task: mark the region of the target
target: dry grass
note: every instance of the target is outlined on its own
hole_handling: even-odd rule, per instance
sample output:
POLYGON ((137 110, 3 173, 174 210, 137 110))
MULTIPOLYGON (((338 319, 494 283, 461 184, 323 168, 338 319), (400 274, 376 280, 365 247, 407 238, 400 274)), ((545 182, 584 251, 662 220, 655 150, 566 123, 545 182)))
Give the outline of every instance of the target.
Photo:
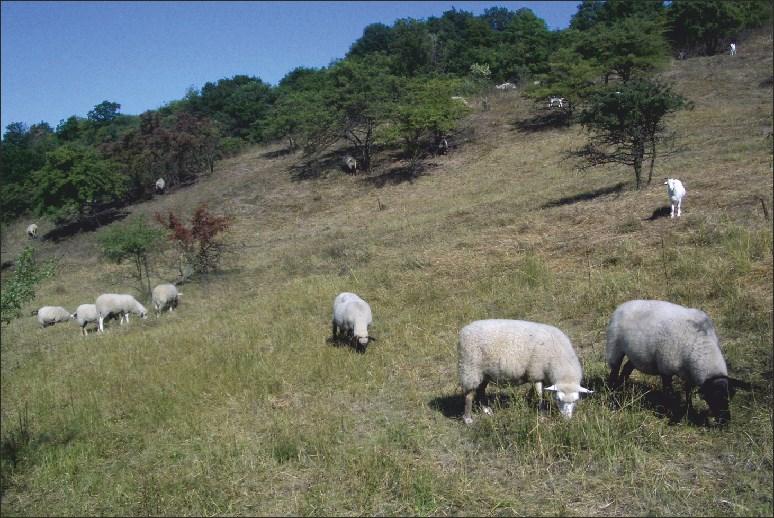
MULTIPOLYGON (((492 110, 471 115, 469 138, 412 181, 373 183, 391 172, 386 161, 367 179, 329 170, 310 180, 291 180, 299 156, 266 157, 278 147, 261 147, 219 164, 212 178, 131 208, 136 215, 169 210, 190 212, 201 200, 238 218, 229 238, 239 252, 228 257, 223 273, 185 285, 180 311, 82 339, 72 324, 40 330, 29 317, 2 328, 3 515, 470 514, 485 515, 772 515, 772 194, 771 143, 759 129, 772 123, 772 86, 758 86, 772 68, 770 39, 761 36, 740 46, 751 53, 675 62, 666 74, 697 106, 672 120, 687 150, 658 164, 655 178, 680 177, 689 189, 681 220, 651 216, 667 204, 662 179, 636 193, 628 171, 601 169, 578 176, 560 154, 585 140, 577 128, 525 132, 515 125, 532 114, 533 106, 514 93, 490 97, 492 110), (664 414, 663 395, 657 379, 635 374, 632 388, 617 396, 604 389, 604 328, 615 305, 637 297, 666 299, 704 309, 716 320, 732 374, 755 381, 763 390, 738 393, 732 404, 733 422, 723 431, 696 424, 706 406, 696 398, 698 412, 675 424, 664 414), (538 412, 521 387, 499 387, 496 414, 464 427, 456 371, 456 333, 469 320, 494 317, 531 319, 557 325, 572 337, 595 395, 581 403, 571 422, 538 412), (328 343, 330 306, 337 291, 359 292, 373 305, 375 342, 364 356, 328 343), (769 209, 764 220, 759 195, 769 209)), ((42 255, 62 254, 59 276, 44 283, 33 306, 52 303, 73 307, 105 291, 132 290, 125 267, 109 265, 99 258, 95 231, 58 243, 37 243, 42 255)), ((22 221, 4 233, 2 260, 15 256, 24 244, 22 221)), ((160 255, 153 262, 156 281, 173 276, 171 256, 160 255)))

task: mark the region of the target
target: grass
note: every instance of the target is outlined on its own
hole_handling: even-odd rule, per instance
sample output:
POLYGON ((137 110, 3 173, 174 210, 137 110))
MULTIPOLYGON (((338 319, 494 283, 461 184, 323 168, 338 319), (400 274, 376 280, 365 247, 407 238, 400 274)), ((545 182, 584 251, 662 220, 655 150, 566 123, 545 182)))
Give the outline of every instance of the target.
MULTIPOLYGON (((680 220, 652 216, 667 204, 662 182, 634 191, 627 171, 600 169, 578 176, 557 152, 584 142, 577 127, 532 133, 513 129, 533 108, 513 92, 492 98, 492 110, 472 115, 468 140, 412 182, 375 184, 331 171, 315 179, 294 181, 289 173, 298 156, 265 157, 273 148, 256 148, 219 164, 214 174, 198 184, 132 207, 136 215, 168 210, 190 212, 200 200, 237 216, 229 239, 236 252, 226 257, 222 272, 183 286, 184 298, 177 312, 84 337, 69 323, 41 330, 31 317, 2 328, 2 515, 472 515, 772 515, 772 222, 750 191, 750 182, 772 208, 771 144, 751 137, 762 122, 771 125, 772 89, 749 79, 771 72, 771 44, 764 36, 745 44, 751 56, 698 58, 674 63, 666 75, 697 104, 693 111, 677 114, 672 122, 688 150, 657 164, 656 177, 680 177, 689 189, 680 220), (657 378, 634 373, 629 387, 615 394, 605 389, 604 331, 614 307, 631 298, 659 298, 704 309, 715 319, 732 375, 757 383, 759 390, 738 392, 732 403, 732 423, 721 429, 701 425, 707 406, 694 395, 695 412, 677 421, 657 378), (584 381, 596 393, 579 403, 572 421, 561 420, 555 409, 539 412, 526 387, 492 386, 495 415, 474 414, 474 425, 464 427, 456 367, 456 335, 461 326, 481 318, 520 318, 555 324, 571 337, 584 367, 584 381), (375 342, 364 356, 330 343, 330 306, 336 293, 347 290, 359 293, 373 305, 375 342), (706 78, 707 68, 723 76, 706 78)), ((56 243, 35 243, 42 256, 62 256, 58 277, 43 282, 30 309, 47 303, 74 307, 107 291, 133 291, 127 268, 98 258, 97 230, 56 243)), ((25 221, 3 233, 3 261, 21 250, 25 221)), ((153 258, 154 281, 173 279, 175 259, 170 252, 153 258)), ((383 162, 372 176, 390 173, 383 162)))

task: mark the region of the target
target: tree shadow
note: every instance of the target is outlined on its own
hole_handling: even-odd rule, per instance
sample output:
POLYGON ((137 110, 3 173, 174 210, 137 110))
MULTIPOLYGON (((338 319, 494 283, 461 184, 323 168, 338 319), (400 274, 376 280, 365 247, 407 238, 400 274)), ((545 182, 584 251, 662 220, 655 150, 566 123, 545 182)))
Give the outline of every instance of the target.
POLYGON ((274 159, 283 157, 293 153, 297 150, 289 147, 285 147, 278 150, 272 151, 268 151, 261 154, 261 158, 268 159, 274 159))
POLYGON ((398 185, 406 182, 413 183, 420 177, 427 175, 425 166, 421 164, 413 166, 406 166, 394 168, 384 173, 377 176, 367 177, 362 180, 375 187, 382 188, 388 185, 398 185))
POLYGON ((329 153, 320 157, 303 160, 293 165, 289 169, 292 181, 298 182, 319 179, 325 176, 328 171, 337 168, 346 173, 345 167, 337 153, 329 153))
POLYGON ((671 206, 663 206, 654 210, 650 217, 643 219, 646 221, 653 221, 662 218, 669 217, 671 213, 671 206))
POLYGON ((543 205, 542 208, 549 208, 572 204, 582 201, 586 201, 594 199, 598 197, 623 191, 624 187, 626 186, 626 182, 621 182, 612 186, 605 187, 591 191, 561 198, 557 200, 551 201, 543 205))
POLYGON ((45 234, 40 238, 43 240, 57 242, 81 232, 93 231, 112 222, 124 219, 128 216, 129 212, 125 210, 117 209, 109 209, 74 222, 58 226, 45 234))
POLYGON ((560 109, 558 110, 551 110, 547 113, 540 113, 532 117, 514 122, 512 128, 519 131, 532 133, 569 127, 570 123, 570 113, 560 109))

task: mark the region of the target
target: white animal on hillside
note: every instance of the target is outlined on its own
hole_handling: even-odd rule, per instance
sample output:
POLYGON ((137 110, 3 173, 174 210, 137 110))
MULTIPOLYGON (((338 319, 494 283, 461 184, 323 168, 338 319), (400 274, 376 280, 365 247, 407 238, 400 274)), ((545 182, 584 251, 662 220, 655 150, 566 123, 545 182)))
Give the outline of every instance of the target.
POLYGON ((734 386, 749 388, 749 384, 728 377, 726 363, 723 357, 713 322, 707 314, 702 311, 659 300, 632 300, 619 305, 612 315, 607 330, 606 359, 611 370, 608 383, 613 388, 617 387, 636 369, 646 374, 660 375, 665 389, 672 389, 672 376, 677 375, 684 381, 687 408, 691 408, 691 394, 693 387, 698 386, 712 413, 720 423, 730 420, 729 399, 729 389, 734 386), (619 370, 625 356, 629 359, 619 375, 619 370))
POLYGON ((152 301, 158 317, 163 310, 168 309, 171 313, 178 305, 180 296, 182 295, 173 284, 162 284, 155 287, 152 291, 152 301))
POLYGON ((509 90, 516 89, 516 85, 512 83, 508 82, 498 85, 494 87, 499 90, 509 90))
POLYGON ((102 294, 96 298, 96 306, 98 317, 99 331, 104 333, 104 320, 112 315, 117 315, 121 317, 120 324, 121 326, 126 319, 127 325, 129 322, 129 314, 134 313, 138 315, 143 319, 147 319, 147 309, 135 299, 132 295, 124 294, 102 294))
POLYGON ((347 170, 350 174, 355 174, 357 170, 357 162, 355 158, 350 155, 347 155, 344 159, 344 164, 347 170))
POLYGON ((342 292, 335 297, 333 305, 332 332, 334 341, 342 334, 351 341, 352 345, 360 352, 365 352, 369 341, 376 339, 369 335, 368 327, 372 324, 372 312, 369 304, 357 295, 350 292, 342 292))
POLYGON ((448 153, 449 146, 446 138, 442 137, 438 143, 437 152, 440 155, 444 155, 448 153))
POLYGON ((73 315, 81 328, 81 332, 85 337, 88 333, 85 327, 90 323, 98 324, 98 319, 99 321, 97 310, 95 304, 80 304, 73 315))
POLYGON ((542 398, 543 382, 550 383, 546 390, 555 392, 555 398, 561 414, 567 418, 571 417, 576 403, 582 394, 589 394, 593 392, 581 386, 582 368, 569 339, 562 331, 552 326, 528 321, 499 319, 473 321, 459 332, 458 363, 460 382, 464 393, 465 405, 463 419, 466 424, 472 423, 472 406, 475 394, 485 414, 491 414, 491 409, 483 403, 486 386, 490 381, 516 383, 533 382, 537 395, 542 398))
POLYGON ((29 238, 36 239, 37 237, 38 232, 38 228, 37 224, 33 223, 34 224, 31 224, 27 227, 26 232, 29 238))
POLYGON ((729 47, 730 47, 730 54, 731 56, 735 56, 736 54, 736 44, 732 42, 729 47))
POLYGON ((71 313, 61 306, 43 306, 37 310, 37 320, 41 325, 43 327, 51 326, 59 322, 67 321, 73 319, 74 317, 71 313))
POLYGON ((665 180, 664 185, 667 185, 667 189, 671 207, 671 218, 675 218, 675 207, 677 210, 677 216, 680 217, 681 213, 681 202, 687 191, 680 180, 669 178, 665 180))
POLYGON ((553 96, 549 98, 548 107, 549 108, 556 107, 563 108, 567 101, 566 99, 562 97, 553 96))
POLYGON ((155 183, 155 189, 157 193, 162 194, 164 193, 166 184, 165 180, 162 178, 158 178, 155 183))

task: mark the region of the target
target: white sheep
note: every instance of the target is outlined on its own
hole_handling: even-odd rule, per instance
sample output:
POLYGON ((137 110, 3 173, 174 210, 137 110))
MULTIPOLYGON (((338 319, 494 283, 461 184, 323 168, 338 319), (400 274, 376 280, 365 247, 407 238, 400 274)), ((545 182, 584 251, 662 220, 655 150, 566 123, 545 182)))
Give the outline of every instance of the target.
POLYGON ((498 85, 494 87, 499 90, 509 90, 516 89, 516 85, 512 83, 508 82, 498 85))
POLYGON ((332 329, 333 339, 336 340, 341 334, 345 335, 359 352, 365 352, 369 342, 376 339, 369 335, 368 327, 372 324, 372 314, 370 305, 357 295, 349 292, 342 292, 334 298, 333 308, 332 329))
POLYGON ((171 312, 178 306, 179 301, 179 297, 183 295, 181 292, 178 292, 176 287, 172 284, 162 284, 155 287, 152 291, 152 301, 158 318, 161 312, 167 309, 171 312))
POLYGON ((564 108, 564 104, 568 103, 567 102, 566 98, 555 96, 553 96, 549 98, 548 107, 549 108, 555 107, 564 108))
POLYGON ((162 178, 158 178, 155 183, 155 189, 157 193, 162 194, 164 193, 166 184, 165 180, 162 178))
POLYGON ((343 164, 348 173, 353 174, 357 173, 357 160, 350 155, 346 155, 343 160, 343 164))
POLYGON ((88 333, 85 327, 90 323, 98 323, 99 318, 95 304, 80 304, 73 315, 81 328, 81 332, 85 337, 88 333))
POLYGON ((561 414, 567 418, 571 417, 575 405, 581 394, 589 394, 594 392, 581 386, 582 368, 569 339, 563 332, 553 326, 527 321, 499 319, 473 321, 459 332, 458 363, 460 382, 464 393, 465 405, 463 419, 466 424, 472 424, 472 407, 474 396, 482 403, 482 410, 487 414, 491 414, 491 409, 483 403, 486 387, 490 381, 499 382, 511 381, 515 383, 534 382, 535 391, 541 398, 543 381, 552 384, 544 390, 553 391, 561 414))
POLYGON ((691 408, 691 394, 693 386, 698 386, 712 413, 720 423, 730 420, 729 401, 729 388, 736 386, 749 389, 749 384, 728 377, 726 364, 719 346, 719 340, 712 321, 708 315, 702 311, 659 300, 632 300, 619 305, 612 315, 607 330, 606 359, 611 370, 608 382, 612 388, 616 388, 636 369, 646 374, 661 375, 663 387, 671 391, 673 374, 681 377, 684 381, 687 408, 691 408), (625 357, 629 358, 619 375, 619 369, 625 357))
POLYGON ((129 314, 132 313, 138 314, 142 319, 147 319, 147 309, 135 299, 132 295, 124 294, 102 294, 96 298, 96 306, 98 317, 99 331, 104 333, 104 320, 112 315, 119 315, 121 319, 119 324, 122 325, 125 319, 129 324, 129 314))
POLYGON ((684 187, 681 181, 677 179, 667 178, 664 183, 667 187, 668 195, 670 200, 671 210, 671 218, 675 218, 675 208, 677 208, 677 216, 680 217, 681 213, 681 202, 687 191, 684 187))
POLYGON ((730 48, 730 54, 731 56, 735 56, 736 54, 736 44, 732 42, 729 46, 730 48))
POLYGON ((74 317, 71 313, 61 306, 44 306, 39 308, 36 313, 38 322, 45 328, 45 327, 53 325, 57 323, 73 319, 74 317))
POLYGON ((38 231, 38 225, 34 223, 32 223, 27 227, 26 232, 29 238, 33 239, 37 239, 38 231))
POLYGON ((437 153, 440 155, 444 155, 448 153, 449 145, 447 140, 446 137, 441 137, 440 141, 438 143, 437 149, 437 153))

